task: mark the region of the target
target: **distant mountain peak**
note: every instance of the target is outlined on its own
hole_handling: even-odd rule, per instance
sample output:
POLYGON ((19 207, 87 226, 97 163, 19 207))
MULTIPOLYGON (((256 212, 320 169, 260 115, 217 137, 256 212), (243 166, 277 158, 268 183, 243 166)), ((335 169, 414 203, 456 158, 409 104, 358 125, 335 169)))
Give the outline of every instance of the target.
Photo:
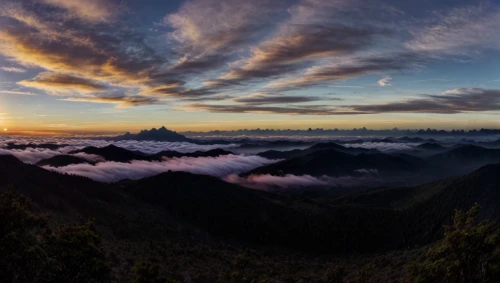
POLYGON ((164 125, 158 129, 154 128, 147 130, 146 129, 142 130, 137 134, 132 134, 129 132, 123 135, 112 138, 112 140, 141 140, 160 141, 177 142, 181 142, 190 141, 188 138, 174 131, 167 129, 164 125))

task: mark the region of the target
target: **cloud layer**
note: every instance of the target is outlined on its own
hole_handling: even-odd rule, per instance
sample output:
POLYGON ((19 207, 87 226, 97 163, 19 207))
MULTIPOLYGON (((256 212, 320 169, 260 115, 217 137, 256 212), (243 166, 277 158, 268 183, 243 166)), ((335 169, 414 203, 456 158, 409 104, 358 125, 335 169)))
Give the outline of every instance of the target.
POLYGON ((375 171, 362 169, 356 173, 359 173, 363 175, 355 177, 351 176, 336 177, 336 178, 325 176, 319 177, 315 177, 308 175, 297 175, 289 174, 282 176, 276 176, 268 174, 252 175, 241 177, 236 174, 230 174, 224 178, 225 181, 253 189, 273 191, 280 190, 289 190, 309 188, 324 188, 347 187, 366 186, 375 186, 381 182, 374 175, 378 174, 375 171))
POLYGON ((222 177, 234 173, 243 173, 264 165, 270 164, 276 161, 256 156, 230 155, 216 157, 202 157, 198 158, 188 157, 166 159, 161 162, 133 161, 129 163, 109 162, 105 162, 99 163, 94 166, 87 164, 77 164, 56 168, 48 166, 44 167, 45 169, 52 170, 62 173, 74 174, 88 177, 95 180, 103 182, 115 182, 124 179, 131 179, 135 180, 169 171, 180 171, 213 176, 222 177))
POLYGON ((7 147, 9 143, 22 144, 51 144, 70 145, 69 149, 58 149, 62 152, 70 151, 72 149, 76 148, 80 149, 87 146, 104 147, 111 144, 133 151, 140 151, 147 154, 154 154, 163 151, 175 151, 183 153, 191 153, 197 151, 207 151, 220 148, 222 149, 226 149, 238 146, 237 144, 212 144, 202 145, 186 142, 166 142, 146 141, 126 140, 113 142, 102 139, 67 138, 53 137, 36 137, 32 138, 28 137, 24 137, 8 138, 0 137, 0 147, 7 147))

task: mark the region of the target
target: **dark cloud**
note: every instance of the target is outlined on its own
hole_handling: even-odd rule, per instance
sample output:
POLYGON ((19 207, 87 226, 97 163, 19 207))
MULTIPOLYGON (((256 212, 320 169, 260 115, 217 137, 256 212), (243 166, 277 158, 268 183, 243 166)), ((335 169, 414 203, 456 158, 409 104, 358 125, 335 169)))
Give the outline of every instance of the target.
POLYGON ((321 100, 323 100, 323 98, 315 96, 302 96, 280 95, 253 94, 248 96, 240 97, 233 99, 233 101, 244 104, 251 105, 274 104, 302 103, 307 102, 311 102, 321 100))
POLYGON ((102 96, 86 97, 82 96, 80 97, 70 97, 63 100, 70 101, 81 102, 104 103, 116 104, 118 108, 123 108, 148 105, 157 104, 161 102, 158 99, 153 97, 137 96, 102 96))
POLYGON ((500 110, 500 90, 483 89, 477 88, 468 89, 462 88, 447 91, 440 95, 423 95, 423 98, 406 100, 405 101, 371 105, 345 105, 333 107, 329 106, 313 105, 305 105, 293 107, 278 106, 244 105, 225 105, 195 104, 189 105, 184 109, 191 110, 198 110, 219 113, 258 113, 281 114, 304 115, 354 115, 367 114, 390 113, 428 113, 451 114, 467 112, 495 111, 500 110))
POLYGON ((183 74, 189 74, 200 73, 208 70, 212 70, 220 67, 228 61, 229 56, 220 54, 215 54, 217 55, 212 55, 204 57, 191 59, 186 59, 171 67, 169 69, 170 72, 178 74, 178 75, 183 74))
POLYGON ((231 70, 216 80, 209 81, 213 85, 234 83, 263 78, 278 78, 311 65, 314 60, 340 57, 376 46, 382 37, 386 39, 391 32, 387 25, 382 25, 378 20, 373 18, 381 8, 376 5, 364 5, 348 4, 337 1, 304 1, 290 9, 291 16, 289 20, 281 25, 275 36, 252 49, 252 55, 246 60, 242 66, 232 68, 231 70), (361 8, 365 13, 360 12, 361 8))
POLYGON ((179 62, 171 67, 171 70, 184 73, 198 73, 220 67, 231 59, 233 54, 250 43, 254 42, 266 32, 267 28, 275 21, 271 20, 281 11, 284 11, 286 1, 260 0, 251 1, 239 0, 194 0, 185 2, 177 12, 167 15, 162 22, 175 30, 169 35, 177 44, 174 49, 180 58, 179 62))
MULTIPOLYGON (((127 88, 159 88, 175 79, 172 74, 163 72, 167 60, 158 54, 147 42, 145 35, 130 29, 121 29, 117 30, 113 24, 103 24, 100 20, 96 23, 89 21, 74 21, 64 13, 48 11, 40 14, 38 6, 24 3, 17 4, 8 3, 0 8, 0 38, 0 53, 21 65, 28 66, 35 66, 47 70, 31 80, 25 80, 19 83, 28 86, 35 87, 55 93, 65 93, 70 89, 84 91, 101 91, 105 89, 104 85, 109 85, 127 88)), ((60 5, 65 9, 79 9, 80 17, 87 12, 86 8, 78 4, 61 1, 51 0, 49 5, 60 5)), ((156 99, 143 99, 138 104, 138 98, 131 98, 129 105, 138 105, 156 99)), ((101 2, 96 2, 94 8, 99 6, 101 2)))
POLYGON ((169 97, 186 98, 198 97, 205 96, 213 95, 219 93, 213 89, 208 87, 204 87, 193 89, 181 86, 174 86, 168 83, 167 85, 154 88, 147 88, 140 93, 146 95, 153 95, 169 97))
POLYGON ((199 103, 197 104, 193 104, 177 109, 186 110, 193 110, 217 113, 255 113, 278 114, 303 115, 342 115, 365 114, 360 112, 350 111, 344 111, 331 107, 314 105, 291 107, 270 106, 248 105, 221 105, 203 104, 199 103))
POLYGON ((298 89, 328 84, 371 73, 400 71, 418 67, 425 59, 417 54, 409 53, 399 53, 388 55, 371 55, 363 57, 357 57, 351 58, 348 62, 344 63, 326 65, 313 67, 301 76, 297 77, 290 77, 274 81, 269 84, 269 88, 282 91, 298 89))
POLYGON ((356 111, 368 113, 391 113, 395 112, 408 113, 428 113, 451 114, 466 112, 470 112, 493 111, 500 110, 500 90, 475 88, 461 88, 447 91, 440 95, 425 95, 424 98, 407 100, 405 101, 374 105, 353 105, 349 107, 356 111))
POLYGON ((183 98, 182 101, 196 102, 209 101, 221 101, 233 99, 235 97, 228 95, 217 95, 215 96, 209 96, 193 97, 183 98))
MULTIPOLYGON (((165 97, 188 102, 222 101, 227 99, 242 105, 218 105, 198 104, 186 106, 214 112, 256 112, 324 115, 390 112, 415 112, 452 113, 483 110, 462 110, 487 108, 488 105, 465 104, 461 99, 451 100, 433 96, 384 105, 341 107, 280 106, 274 104, 296 104, 324 100, 320 97, 301 95, 279 95, 285 91, 328 85, 343 80, 374 73, 389 77, 388 72, 401 72, 417 68, 431 58, 453 54, 469 54, 471 49, 480 51, 486 47, 495 47, 499 20, 496 6, 492 4, 479 4, 472 0, 460 0, 460 5, 443 10, 446 5, 426 3, 421 5, 433 12, 433 5, 442 8, 429 16, 415 19, 411 10, 422 2, 414 0, 404 2, 392 0, 362 1, 301 0, 297 1, 247 0, 191 0, 183 2, 178 11, 167 15, 155 29, 164 30, 167 36, 157 37, 147 33, 136 17, 125 17, 127 1, 103 0, 4 0, 0 6, 0 54, 16 67, 0 67, 4 71, 22 73, 25 69, 29 74, 35 69, 39 74, 19 82, 23 86, 35 87, 51 94, 67 95, 69 100, 108 103, 115 103, 122 107, 162 103, 165 97), (272 80, 263 90, 265 96, 232 97, 238 91, 253 92, 254 83, 260 83, 272 80), (115 91, 118 87, 124 95, 112 96, 106 90, 115 91), (200 76, 216 74, 210 81, 200 76), (449 103, 446 108, 433 105, 449 103), (203 86, 195 86, 204 79, 203 86)), ((388 85, 387 79, 380 81, 380 85, 388 85)))
POLYGON ((38 75, 33 79, 29 80, 24 80, 17 83, 27 87, 31 87, 45 90, 49 92, 53 91, 60 92, 75 91, 92 92, 96 92, 103 91, 107 89, 106 87, 94 81, 87 79, 76 77, 70 75, 58 73, 45 72, 38 75))

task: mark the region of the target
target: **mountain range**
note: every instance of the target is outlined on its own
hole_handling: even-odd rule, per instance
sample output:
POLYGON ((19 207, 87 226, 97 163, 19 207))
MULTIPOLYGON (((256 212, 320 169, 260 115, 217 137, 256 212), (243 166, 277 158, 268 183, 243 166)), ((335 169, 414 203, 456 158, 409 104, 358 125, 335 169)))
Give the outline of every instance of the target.
POLYGON ((192 233, 193 237, 204 235, 226 241, 244 242, 262 245, 271 244, 289 248, 336 252, 357 252, 384 251, 401 248, 410 245, 422 245, 437 239, 442 235, 442 225, 447 223, 456 208, 466 208, 475 202, 481 202, 483 208, 481 217, 495 219, 500 218, 500 165, 488 165, 464 176, 414 187, 377 189, 337 199, 301 197, 295 197, 252 190, 224 182, 218 178, 181 172, 169 172, 136 181, 124 181, 114 184, 99 183, 83 177, 63 175, 23 163, 12 156, 0 156, 0 188, 5 190, 10 183, 17 190, 33 199, 40 210, 55 213, 61 221, 70 221, 78 215, 97 218, 107 237, 116 237, 134 240, 166 236, 173 237, 180 231, 192 233), (146 226, 154 222, 154 227, 146 226))

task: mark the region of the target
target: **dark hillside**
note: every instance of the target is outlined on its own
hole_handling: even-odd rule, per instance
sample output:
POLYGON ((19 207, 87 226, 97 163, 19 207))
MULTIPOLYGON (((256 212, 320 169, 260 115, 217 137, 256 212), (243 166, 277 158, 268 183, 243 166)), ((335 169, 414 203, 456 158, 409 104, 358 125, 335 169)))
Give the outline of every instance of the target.
POLYGON ((47 166, 58 167, 62 167, 74 164, 91 163, 86 160, 82 158, 70 155, 57 155, 40 161, 35 165, 40 166, 47 166))
POLYGON ((101 148, 91 146, 83 148, 83 149, 70 152, 71 154, 76 153, 83 152, 83 153, 99 155, 103 157, 108 161, 123 162, 129 162, 133 160, 149 160, 152 158, 141 152, 136 151, 132 151, 113 145, 109 145, 101 148))
POLYGON ((267 174, 278 175, 289 174, 302 175, 307 174, 315 176, 344 176, 353 174, 357 170, 376 170, 389 173, 404 172, 419 172, 426 163, 423 161, 416 163, 400 157, 379 153, 368 154, 364 153, 353 155, 329 149, 314 151, 313 153, 289 159, 276 163, 255 169, 247 174, 267 174))
MULTIPOLYGON (((78 214, 85 217, 94 216, 99 220, 98 226, 106 232, 107 237, 144 238, 152 239, 188 235, 196 239, 198 235, 233 243, 250 243, 254 245, 272 245, 313 252, 363 252, 384 251, 429 243, 442 237, 442 225, 449 222, 456 208, 467 208, 477 201, 483 205, 482 216, 498 220, 500 197, 500 165, 487 166, 460 178, 431 183, 421 187, 380 190, 332 201, 308 198, 304 196, 290 196, 260 192, 226 183, 217 178, 180 172, 170 172, 137 181, 126 181, 115 184, 104 184, 85 178, 54 173, 35 166, 25 164, 11 156, 0 156, 0 187, 4 189, 11 183, 22 193, 32 198, 40 210, 55 212, 61 221, 72 221, 78 214)), ((342 153, 328 151, 336 157, 353 157, 342 153)), ((381 155, 381 161, 401 159, 381 155)), ((386 168, 397 168, 389 162, 386 168)))
POLYGON ((490 149, 472 145, 463 145, 450 150, 436 154, 427 159, 430 163, 454 170, 458 174, 463 174, 471 171, 488 164, 492 164, 500 162, 500 149, 490 149))

